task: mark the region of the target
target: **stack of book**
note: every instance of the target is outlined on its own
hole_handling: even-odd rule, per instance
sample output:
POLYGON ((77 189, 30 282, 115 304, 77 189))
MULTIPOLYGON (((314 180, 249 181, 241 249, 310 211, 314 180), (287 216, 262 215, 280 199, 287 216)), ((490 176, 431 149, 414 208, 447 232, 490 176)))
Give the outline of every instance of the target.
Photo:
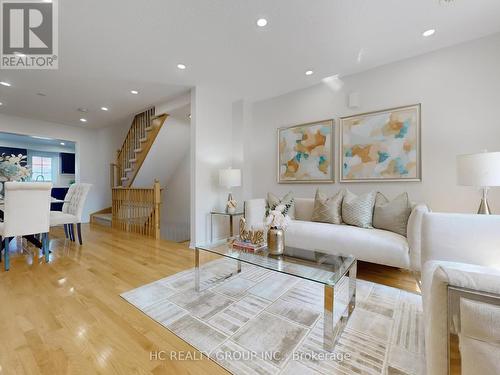
POLYGON ((257 252, 266 248, 266 244, 254 244, 250 242, 242 241, 236 238, 232 244, 233 249, 246 252, 253 253, 257 252))

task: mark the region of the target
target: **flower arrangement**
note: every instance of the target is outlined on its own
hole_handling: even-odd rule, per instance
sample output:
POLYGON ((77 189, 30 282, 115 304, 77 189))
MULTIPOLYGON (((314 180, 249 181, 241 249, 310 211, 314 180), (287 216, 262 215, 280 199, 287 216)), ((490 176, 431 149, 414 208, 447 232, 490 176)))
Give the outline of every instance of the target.
POLYGON ((290 221, 290 217, 286 213, 287 211, 285 205, 279 205, 273 210, 269 210, 265 219, 264 223, 268 228, 275 229, 280 229, 285 230, 288 225, 289 225, 290 221))
POLYGON ((0 157, 0 181, 23 181, 29 177, 30 177, 31 173, 29 166, 20 164, 27 160, 27 156, 21 154, 17 155, 9 155, 2 154, 0 157))

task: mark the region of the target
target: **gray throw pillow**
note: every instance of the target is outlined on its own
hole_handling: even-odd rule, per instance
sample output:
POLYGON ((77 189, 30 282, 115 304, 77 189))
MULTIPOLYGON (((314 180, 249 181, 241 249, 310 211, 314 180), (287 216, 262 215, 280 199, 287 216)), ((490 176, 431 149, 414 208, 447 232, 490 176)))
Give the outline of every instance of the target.
POLYGON ((330 197, 328 197, 319 190, 321 189, 317 189, 314 204, 313 212, 311 220, 315 222, 321 222, 335 224, 342 224, 342 217, 341 213, 343 196, 344 196, 344 191, 342 190, 338 192, 334 195, 330 197))
POLYGON ((347 190, 345 193, 342 204, 342 218, 345 223, 363 228, 372 228, 373 209, 375 201, 375 192, 372 192, 358 196, 347 190))
POLYGON ((281 204, 285 206, 285 211, 282 213, 288 215, 291 219, 295 219, 295 203, 293 193, 289 192, 281 199, 272 193, 268 193, 267 204, 267 210, 274 210, 277 206, 281 204))
POLYGON ((373 217, 373 225, 375 228, 387 230, 401 235, 407 237, 407 228, 408 220, 412 210, 412 206, 407 193, 402 193, 391 201, 389 201, 382 193, 377 193, 373 217))

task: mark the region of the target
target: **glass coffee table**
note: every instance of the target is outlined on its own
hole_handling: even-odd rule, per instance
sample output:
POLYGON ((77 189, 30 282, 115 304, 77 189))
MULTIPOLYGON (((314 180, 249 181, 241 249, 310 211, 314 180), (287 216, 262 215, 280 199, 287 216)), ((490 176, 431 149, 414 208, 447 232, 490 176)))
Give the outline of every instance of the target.
POLYGON ((234 271, 230 272, 222 279, 226 279, 241 272, 241 262, 285 274, 312 281, 324 285, 324 314, 323 345, 325 350, 332 351, 340 334, 344 328, 355 307, 356 291, 356 279, 357 261, 355 257, 348 255, 334 255, 319 251, 313 251, 285 246, 284 254, 278 256, 272 255, 265 249, 255 253, 234 249, 226 239, 205 245, 195 247, 195 290, 200 292, 200 255, 201 251, 215 254, 236 260, 237 264, 234 271), (348 297, 345 309, 336 301, 335 288, 344 277, 348 277, 348 297), (334 311, 338 312, 339 307, 344 309, 340 313, 340 317, 335 324, 334 320, 334 311))

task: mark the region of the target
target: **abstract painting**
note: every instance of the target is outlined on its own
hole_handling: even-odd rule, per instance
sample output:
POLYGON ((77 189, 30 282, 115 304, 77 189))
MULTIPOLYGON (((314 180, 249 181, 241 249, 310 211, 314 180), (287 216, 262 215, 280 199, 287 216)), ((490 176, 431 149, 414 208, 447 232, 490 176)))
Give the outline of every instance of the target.
POLYGON ((334 183, 333 164, 333 149, 334 127, 333 120, 322 121, 304 124, 286 128, 280 128, 278 131, 278 183, 334 183))
POLYGON ((340 124, 340 166, 341 182, 376 181, 421 181, 420 128, 420 104, 351 116, 342 118, 340 124))

